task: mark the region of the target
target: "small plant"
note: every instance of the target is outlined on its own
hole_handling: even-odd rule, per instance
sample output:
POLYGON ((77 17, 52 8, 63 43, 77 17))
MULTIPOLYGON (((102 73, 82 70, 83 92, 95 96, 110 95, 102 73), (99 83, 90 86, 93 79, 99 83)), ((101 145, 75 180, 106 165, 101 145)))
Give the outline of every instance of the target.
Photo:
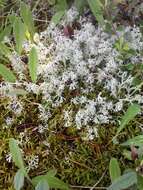
MULTIPOLYGON (((128 140, 120 145, 123 146, 131 146, 131 153, 129 150, 128 155, 129 156, 125 158, 128 158, 134 161, 139 160, 136 163, 140 162, 140 165, 136 168, 133 170, 126 170, 122 176, 121 173, 118 161, 116 160, 118 159, 113 158, 110 160, 109 171, 112 184, 108 187, 108 190, 122 190, 130 187, 135 185, 140 190, 142 190, 143 186, 143 181, 141 169, 142 167, 142 160, 143 154, 141 153, 143 144, 143 135, 140 135, 128 140), (135 147, 135 146, 139 147, 137 150, 135 147)), ((120 126, 117 131, 117 133, 115 137, 116 138, 119 134, 127 125, 130 121, 134 119, 137 114, 141 112, 140 106, 136 104, 134 104, 130 106, 124 116, 122 117, 120 126)))
POLYGON ((127 171, 122 175, 120 175, 120 168, 118 162, 115 158, 112 158, 110 161, 110 165, 109 170, 112 183, 107 189, 108 190, 121 190, 126 189, 134 185, 137 185, 137 175, 135 171, 127 171))
MULTIPOLYGON (((126 189, 130 187, 137 188, 138 190, 142 190, 143 189, 143 185, 142 168, 142 161, 141 156, 139 160, 139 157, 137 155, 140 155, 137 153, 137 149, 134 148, 134 151, 132 148, 131 156, 134 161, 138 158, 138 162, 140 159, 140 164, 137 168, 133 169, 124 170, 123 175, 121 175, 120 170, 119 164, 117 160, 118 159, 113 158, 110 160, 110 164, 109 168, 110 176, 112 184, 106 189, 111 190, 121 190, 126 189), (136 158, 135 159, 135 155, 136 153, 136 158)), ((129 143, 125 143, 124 146, 125 144, 127 145, 129 143)), ((133 141, 135 142, 134 139, 133 141)))
MULTIPOLYGON (((30 10, 30 9, 25 3, 21 2, 20 11, 20 16, 16 16, 13 14, 12 14, 8 16, 10 23, 4 28, 0 34, 1 41, 2 41, 0 45, 3 55, 8 57, 9 60, 10 58, 12 53, 9 47, 11 44, 6 45, 8 44, 3 43, 3 40, 5 36, 9 36, 10 34, 10 30, 13 29, 13 33, 15 40, 16 46, 16 50, 19 55, 21 55, 22 51, 22 47, 23 43, 26 39, 32 42, 35 32, 34 22, 33 20, 32 13, 30 10)), ((29 57, 29 62, 28 67, 29 65, 29 71, 31 78, 33 82, 36 82, 37 75, 38 57, 36 49, 33 47, 32 46, 29 57)), ((6 65, 1 64, 0 67, 0 74, 3 78, 6 81, 15 83, 14 82, 16 81, 16 77, 10 69, 5 66, 6 65)))
POLYGON ((25 165, 22 157, 22 153, 20 148, 18 147, 17 142, 16 140, 12 138, 9 143, 10 152, 12 156, 12 158, 16 166, 19 168, 14 178, 14 186, 15 190, 20 190, 24 185, 24 178, 26 178, 30 184, 31 183, 35 188, 35 190, 47 190, 50 188, 56 188, 64 190, 68 190, 69 189, 67 184, 66 184, 56 177, 55 178, 56 172, 52 170, 48 172, 47 173, 47 174, 35 177, 31 180, 29 176, 28 177, 28 172, 25 165))
POLYGON ((139 105, 137 104, 133 104, 131 105, 130 105, 125 114, 122 118, 121 121, 120 127, 119 127, 115 136, 113 139, 114 141, 116 138, 122 130, 126 127, 129 122, 135 118, 135 116, 141 112, 141 109, 139 105))
MULTIPOLYGON (((82 12, 87 5, 89 6, 92 12, 96 18, 98 22, 102 25, 103 25, 104 21, 103 14, 103 10, 104 8, 102 2, 99 0, 75 0, 73 4, 76 6, 79 12, 82 12)), ((58 24, 60 20, 64 15, 66 11, 68 8, 68 1, 66 0, 58 0, 55 6, 56 10, 56 14, 53 16, 52 21, 53 22, 55 23, 53 24, 58 24)), ((54 0, 53 5, 55 2, 54 0)))

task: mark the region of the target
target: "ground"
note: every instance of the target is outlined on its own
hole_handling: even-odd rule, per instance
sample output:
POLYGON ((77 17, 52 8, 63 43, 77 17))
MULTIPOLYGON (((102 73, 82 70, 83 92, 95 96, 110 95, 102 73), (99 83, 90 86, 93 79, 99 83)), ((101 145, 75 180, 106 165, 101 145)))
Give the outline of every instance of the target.
MULTIPOLYGON (((31 80, 28 71, 28 58, 30 49, 33 42, 28 41, 24 42, 22 54, 20 56, 12 49, 12 55, 13 61, 7 63, 8 67, 13 70, 18 80, 16 84, 5 83, 1 77, 0 109, 1 113, 0 120, 0 124, 1 128, 0 133, 0 189, 13 189, 13 179, 16 172, 17 168, 12 161, 9 149, 9 138, 15 138, 18 142, 18 144, 22 151, 25 164, 28 169, 30 178, 43 174, 52 169, 57 170, 57 176, 74 189, 80 189, 89 188, 94 186, 106 188, 110 185, 109 166, 110 159, 114 157, 118 159, 122 172, 127 169, 134 169, 139 166, 138 160, 128 159, 127 152, 131 148, 124 148, 119 144, 137 135, 141 134, 142 118, 142 113, 129 123, 124 131, 122 131, 118 138, 118 144, 112 141, 120 124, 121 119, 130 104, 137 103, 142 107, 142 87, 136 91, 136 86, 132 83, 133 79, 137 79, 137 85, 141 84, 138 80, 142 79, 142 71, 138 70, 137 63, 143 60, 141 52, 143 48, 143 44, 140 39, 141 31, 138 35, 138 27, 142 28, 141 20, 143 15, 140 9, 141 3, 134 1, 131 3, 127 1, 115 5, 116 11, 105 12, 105 16, 113 17, 113 26, 110 22, 110 33, 106 27, 107 34, 99 28, 97 22, 91 12, 82 15, 82 19, 78 19, 68 26, 65 16, 57 28, 49 32, 49 22, 53 13, 53 7, 43 0, 43 1, 35 3, 34 18, 37 29, 38 36, 34 42, 34 46, 39 53, 39 71, 37 83, 35 85, 31 80), (130 34, 137 34, 134 41, 130 42, 125 42, 120 50, 117 45, 122 41, 116 39, 115 29, 121 26, 130 34), (94 67, 91 62, 90 68, 82 62, 75 64, 76 58, 80 60, 80 56, 74 57, 79 44, 78 55, 82 52, 86 61, 99 59, 99 63, 94 67), (92 53, 92 42, 95 40, 98 45, 99 55, 92 53), (8 95, 15 89, 22 89, 25 91, 15 96, 8 95), (134 63, 132 71, 120 67, 130 63, 134 63), (122 107, 119 101, 127 98, 122 107), (110 67, 109 59, 113 58, 113 65, 110 67), (116 86, 122 85, 121 89, 115 89, 116 86), (107 108, 110 101, 112 104, 111 108, 107 108), (101 114, 103 110, 109 112, 106 114, 101 114), (90 79, 87 77, 87 73, 92 75, 90 79), (64 100, 59 100, 58 97, 64 97, 64 100), (92 113, 94 107, 96 107, 96 112, 92 113), (114 44, 118 48, 110 47, 114 44), (92 119, 88 117, 88 114, 92 115, 92 119), (132 32, 135 24, 135 33, 132 32), (95 121, 96 115, 99 122, 95 121), (90 107, 90 103, 96 106, 90 107), (99 33, 102 37, 100 42, 99 33), (96 129, 99 129, 96 136, 96 129), (87 43, 87 39, 92 40, 87 43), (16 67, 17 62, 20 66, 16 67), (105 71, 106 77, 102 72, 105 71), (101 115, 106 117, 99 118, 101 115), (111 84, 114 79, 115 83, 111 84), (120 110, 117 105, 121 106, 120 110), (102 61, 103 54, 105 56, 102 61), (98 69, 101 71, 99 75, 98 69), (92 83, 92 76, 94 80, 92 83), (93 32, 89 32, 93 29, 93 32)), ((4 22, 5 18, 10 9, 8 5, 2 11, 2 22, 4 22)), ((23 189, 28 190, 33 189, 27 180, 23 189)), ((13 36, 9 45, 13 48, 14 41, 13 36)), ((12 4, 15 11, 19 8, 17 4, 12 4)), ((32 0, 29 5, 34 8, 32 0)), ((118 37, 122 38, 122 30, 118 37)))

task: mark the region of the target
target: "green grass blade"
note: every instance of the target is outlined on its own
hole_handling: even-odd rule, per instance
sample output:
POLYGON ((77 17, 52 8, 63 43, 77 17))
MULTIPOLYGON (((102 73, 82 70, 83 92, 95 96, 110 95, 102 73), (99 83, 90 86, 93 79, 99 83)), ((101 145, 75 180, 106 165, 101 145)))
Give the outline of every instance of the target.
POLYGON ((126 126, 130 121, 134 119, 137 114, 141 112, 141 109, 139 105, 137 104, 133 104, 131 105, 130 105, 128 109, 127 110, 127 111, 123 117, 122 117, 120 126, 117 131, 117 134, 119 134, 126 126))
POLYGON ((85 6, 87 6, 87 1, 83 0, 75 0, 74 4, 76 8, 77 8, 80 13, 82 13, 84 10, 85 6))
POLYGON ((131 139, 130 139, 120 145, 127 146, 132 146, 130 145, 138 146, 142 146, 143 144, 143 135, 140 135, 135 137, 131 139))
POLYGON ((36 82, 37 78, 37 73, 38 59, 37 51, 36 51, 35 47, 33 47, 30 52, 28 65, 31 78, 33 82, 36 82))
POLYGON ((9 142, 10 153, 12 154, 12 158, 16 166, 21 169, 24 169, 24 164, 22 154, 18 145, 17 144, 16 140, 12 138, 11 138, 9 142))
POLYGON ((11 53, 10 48, 5 44, 0 42, 0 53, 6 57, 10 57, 9 56, 11 53))
POLYGON ((87 1, 92 12, 96 18, 98 22, 102 25, 104 24, 103 11, 103 6, 101 2, 99 1, 101 0, 87 0, 87 1))
POLYGON ((14 23, 13 28, 14 35, 16 43, 16 49, 19 54, 21 54, 22 49, 22 45, 25 38, 25 29, 24 25, 21 20, 20 18, 17 18, 14 23))
POLYGON ((4 79, 5 81, 12 82, 12 83, 16 82, 16 78, 12 71, 5 66, 6 65, 0 64, 0 74, 4 79))
POLYGON ((54 23, 56 26, 60 21, 63 16, 64 16, 65 12, 66 11, 58 11, 58 13, 57 11, 53 17, 52 16, 51 23, 54 23))
POLYGON ((116 160, 118 159, 113 158, 110 160, 109 169, 110 177, 112 182, 113 182, 118 179, 121 175, 121 172, 118 161, 116 160))
POLYGON ((66 0, 58 0, 56 6, 56 10, 59 11, 64 11, 68 9, 68 5, 66 0))
POLYGON ((29 7, 30 6, 28 6, 23 2, 21 2, 20 13, 21 16, 24 22, 27 27, 28 30, 31 35, 32 39, 33 38, 35 31, 34 23, 32 13, 29 7))
POLYGON ((7 26, 3 29, 0 30, 0 42, 3 41, 5 36, 9 36, 10 32, 11 34, 12 27, 13 26, 9 25, 7 26))

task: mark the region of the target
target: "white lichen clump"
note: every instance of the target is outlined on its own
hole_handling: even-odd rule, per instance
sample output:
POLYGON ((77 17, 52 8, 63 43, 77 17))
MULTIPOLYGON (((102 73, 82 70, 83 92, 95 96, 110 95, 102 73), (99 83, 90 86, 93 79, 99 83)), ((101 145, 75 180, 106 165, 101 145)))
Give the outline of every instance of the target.
MULTIPOLYGON (((33 94, 42 95, 42 101, 47 103, 46 109, 43 104, 39 104, 39 118, 44 125, 39 125, 41 133, 46 129, 42 126, 47 126, 54 109, 61 107, 65 104, 68 104, 68 108, 64 109, 62 112, 64 122, 63 127, 68 127, 73 126, 80 130, 83 126, 87 133, 87 136, 83 139, 91 140, 98 136, 98 127, 102 124, 108 124, 115 121, 113 117, 118 112, 124 109, 125 102, 131 103, 135 101, 141 103, 143 102, 143 98, 139 91, 135 92, 137 87, 132 85, 134 77, 127 71, 123 71, 122 67, 124 62, 120 57, 120 52, 114 47, 116 42, 121 37, 123 36, 130 49, 133 49, 136 53, 131 55, 128 59, 131 63, 136 64, 141 63, 142 59, 141 52, 143 49, 143 43, 141 33, 137 27, 132 28, 127 26, 123 32, 117 32, 119 35, 110 35, 104 32, 102 28, 94 26, 89 18, 79 18, 76 22, 80 25, 80 29, 72 26, 72 23, 78 18, 78 14, 73 7, 66 16, 67 20, 62 22, 65 24, 70 24, 74 34, 70 36, 65 35, 64 30, 59 27, 53 27, 49 26, 46 31, 42 32, 37 38, 35 45, 34 45, 37 49, 39 57, 38 76, 38 80, 37 84, 26 81, 24 77, 19 77, 19 82, 26 91, 33 94)), ((13 69, 18 72, 19 76, 23 76, 19 69, 21 62, 13 54, 12 63, 13 69), (13 59, 17 60, 15 65, 13 59)), ((19 114, 22 108, 21 103, 16 102, 18 104, 13 103, 13 109, 19 114)), ((32 45, 28 42, 25 42, 23 46, 28 54, 32 45)), ((22 66, 21 72, 25 70, 22 66)))

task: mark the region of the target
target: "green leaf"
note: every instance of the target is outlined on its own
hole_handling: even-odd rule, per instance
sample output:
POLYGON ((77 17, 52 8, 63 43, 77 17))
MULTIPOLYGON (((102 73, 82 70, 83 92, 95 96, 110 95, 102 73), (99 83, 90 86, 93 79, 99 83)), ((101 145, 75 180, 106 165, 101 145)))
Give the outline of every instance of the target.
POLYGON ((87 0, 88 3, 91 10, 99 23, 102 25, 104 24, 103 11, 103 6, 101 2, 99 1, 101 0, 87 0))
POLYGON ((33 38, 35 31, 34 23, 32 13, 29 7, 30 6, 28 6, 23 2, 21 2, 20 13, 22 18, 24 22, 27 27, 27 29, 31 35, 32 37, 33 38))
POLYGON ((37 78, 37 73, 38 59, 37 51, 36 51, 35 47, 32 47, 31 51, 30 52, 28 65, 31 78, 33 82, 36 82, 37 78))
POLYGON ((120 145, 127 146, 133 145, 136 146, 142 146, 143 144, 143 135, 140 135, 135 137, 131 139, 130 139, 120 145))
POLYGON ((3 30, 2 28, 0 31, 0 42, 3 41, 5 36, 9 36, 10 32, 11 34, 11 29, 12 29, 11 25, 6 26, 3 30))
POLYGON ((122 154, 123 154, 124 157, 129 160, 132 161, 131 152, 131 151, 125 149, 122 154))
POLYGON ((32 179, 33 184, 36 185, 42 180, 45 179, 47 182, 50 188, 55 188, 65 190, 69 190, 69 188, 67 184, 66 184, 61 180, 54 176, 53 177, 53 173, 51 174, 52 173, 47 173, 47 175, 44 175, 38 176, 32 179))
POLYGON ((65 12, 66 11, 58 11, 58 13, 57 11, 53 17, 52 16, 51 23, 54 23, 56 26, 60 21, 63 16, 64 16, 65 12))
POLYGON ((113 158, 110 160, 109 169, 110 177, 112 182, 113 182, 119 178, 121 174, 121 172, 118 161, 116 160, 118 159, 113 158))
POLYGON ((136 172, 130 172, 125 174, 120 177, 110 185, 107 189, 108 190, 122 190, 130 187, 135 184, 137 184, 137 176, 136 172))
POLYGON ((58 1, 55 7, 56 11, 56 12, 53 16, 51 20, 51 23, 54 23, 56 26, 60 21, 63 16, 64 16, 66 9, 67 11, 68 5, 66 0, 58 0, 58 1))
POLYGON ((122 68, 128 70, 128 71, 132 71, 134 69, 135 65, 131 63, 127 64, 126 64, 122 66, 122 68))
POLYGON ((10 13, 7 17, 11 25, 12 27, 14 23, 17 18, 14 13, 10 13))
POLYGON ((143 176, 138 175, 137 177, 138 181, 137 187, 138 185, 138 190, 143 190, 143 176))
POLYGON ((14 83, 16 80, 16 78, 12 71, 2 64, 0 64, 0 74, 4 79, 6 81, 14 83))
POLYGON ((51 188, 55 188, 59 189, 68 190, 69 189, 67 184, 66 184, 61 180, 54 176, 48 175, 47 173, 46 178, 47 180, 49 185, 51 188))
POLYGON ((141 84, 142 83, 142 79, 141 81, 140 76, 135 76, 132 81, 132 85, 135 86, 137 86, 141 84))
POLYGON ((24 164, 21 151, 17 144, 16 140, 12 138, 11 138, 9 142, 10 153, 12 154, 12 158, 15 163, 16 166, 21 169, 24 169, 24 164))
POLYGON ((23 186, 24 184, 24 175, 25 177, 23 169, 19 169, 16 174, 14 178, 14 187, 16 190, 20 190, 23 186))
POLYGON ((19 54, 21 54, 22 49, 22 45, 25 38, 25 29, 24 25, 21 20, 22 19, 18 18, 17 19, 16 18, 13 26, 13 30, 16 43, 16 49, 19 54))
POLYGON ((137 104, 134 104, 130 105, 128 109, 127 110, 127 111, 123 117, 122 116, 120 127, 118 128, 116 136, 123 130, 130 121, 134 119, 137 114, 141 112, 141 109, 139 105, 137 104))
POLYGON ((51 176, 55 176, 57 172, 57 170, 53 169, 51 171, 50 169, 47 173, 47 175, 51 176))
POLYGON ((32 179, 32 183, 35 187, 41 180, 46 179, 46 175, 40 175, 35 177, 32 179))
POLYGON ((48 181, 44 179, 40 181, 37 185, 35 189, 36 190, 49 190, 49 186, 47 182, 48 181))
POLYGON ((75 3, 75 6, 78 10, 81 14, 84 10, 84 8, 87 4, 87 1, 83 0, 75 0, 74 5, 75 3))
POLYGON ((10 57, 9 56, 11 53, 10 48, 6 45, 4 43, 0 43, 0 53, 6 57, 10 57))
POLYGON ((64 11, 68 9, 68 5, 66 0, 58 0, 56 6, 57 7, 55 7, 57 12, 60 11, 64 11))

